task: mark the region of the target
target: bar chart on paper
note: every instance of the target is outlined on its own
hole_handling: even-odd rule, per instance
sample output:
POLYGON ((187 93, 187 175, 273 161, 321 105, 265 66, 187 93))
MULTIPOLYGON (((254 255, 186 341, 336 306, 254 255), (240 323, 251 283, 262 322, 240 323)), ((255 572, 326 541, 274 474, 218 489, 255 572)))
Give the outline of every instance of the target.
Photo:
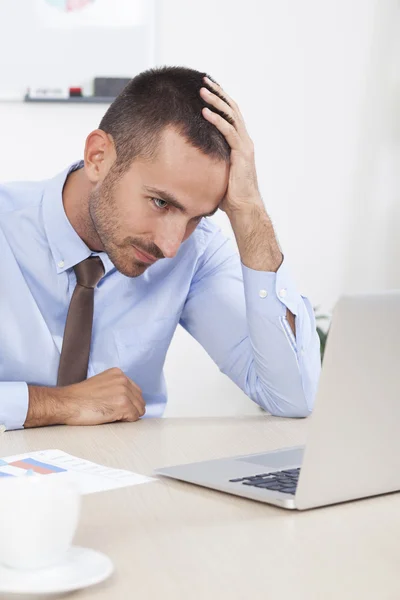
POLYGON ((42 462, 31 457, 27 457, 20 460, 12 460, 10 462, 0 459, 0 477, 16 477, 28 474, 36 474, 45 475, 63 472, 67 470, 59 467, 42 462))
POLYGON ((87 494, 155 481, 154 479, 137 474, 130 471, 110 468, 66 453, 60 450, 43 450, 26 454, 0 458, 0 482, 5 479, 14 477, 29 476, 39 477, 46 476, 67 478, 77 484, 82 494, 87 494))

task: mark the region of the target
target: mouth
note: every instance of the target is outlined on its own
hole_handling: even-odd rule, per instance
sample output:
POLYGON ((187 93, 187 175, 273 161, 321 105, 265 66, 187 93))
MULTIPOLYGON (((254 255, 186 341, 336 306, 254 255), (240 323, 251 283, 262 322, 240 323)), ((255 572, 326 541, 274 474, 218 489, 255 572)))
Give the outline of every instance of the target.
POLYGON ((146 264, 151 264, 155 263, 158 259, 153 256, 142 251, 137 248, 136 246, 132 245, 134 251, 137 259, 139 261, 146 264))

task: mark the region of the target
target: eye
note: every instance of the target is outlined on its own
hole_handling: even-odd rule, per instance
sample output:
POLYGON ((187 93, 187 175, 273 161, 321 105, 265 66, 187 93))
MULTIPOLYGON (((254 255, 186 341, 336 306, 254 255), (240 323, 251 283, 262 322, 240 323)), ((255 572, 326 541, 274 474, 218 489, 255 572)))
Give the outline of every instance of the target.
POLYGON ((152 200, 154 204, 157 208, 162 210, 167 208, 168 204, 169 203, 165 201, 158 198, 152 198, 152 200))

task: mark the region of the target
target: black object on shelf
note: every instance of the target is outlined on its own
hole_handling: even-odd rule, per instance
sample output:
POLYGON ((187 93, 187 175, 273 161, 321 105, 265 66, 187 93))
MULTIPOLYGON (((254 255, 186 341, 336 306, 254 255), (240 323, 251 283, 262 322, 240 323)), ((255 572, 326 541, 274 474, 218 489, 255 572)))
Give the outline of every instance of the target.
POLYGON ((106 77, 94 77, 94 89, 93 94, 97 97, 112 97, 114 98, 118 96, 130 81, 130 78, 106 77))

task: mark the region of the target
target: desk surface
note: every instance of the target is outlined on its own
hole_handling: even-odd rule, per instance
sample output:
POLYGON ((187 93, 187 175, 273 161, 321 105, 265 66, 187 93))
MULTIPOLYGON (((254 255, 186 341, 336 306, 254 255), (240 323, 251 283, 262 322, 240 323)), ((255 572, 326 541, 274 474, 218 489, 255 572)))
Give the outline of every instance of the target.
MULTIPOLYGON (((292 512, 163 478, 157 482, 84 497, 81 519, 75 543, 103 551, 114 560, 116 572, 106 583, 72 594, 73 599, 152 600, 158 599, 191 600, 264 600, 268 599, 291 600, 383 600, 400 598, 400 495, 396 494, 299 513, 292 512)), ((261 417, 144 420, 133 424, 117 424, 91 428, 56 427, 6 433, 0 437, 0 455, 4 456, 41 449, 56 448, 110 466, 124 468, 148 475, 159 466, 232 455, 252 453, 305 442, 308 421, 261 417)))

